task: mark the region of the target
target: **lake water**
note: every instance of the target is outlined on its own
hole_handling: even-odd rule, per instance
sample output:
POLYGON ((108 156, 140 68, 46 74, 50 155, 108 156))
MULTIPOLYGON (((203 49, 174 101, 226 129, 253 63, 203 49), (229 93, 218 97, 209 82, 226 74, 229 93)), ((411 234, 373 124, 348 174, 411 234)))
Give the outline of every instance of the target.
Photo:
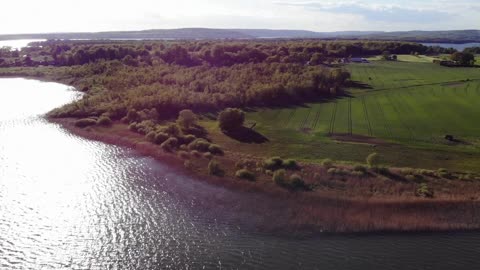
POLYGON ((37 42, 46 41, 43 39, 26 39, 22 40, 0 40, 0 48, 5 47, 11 47, 12 50, 19 50, 24 47, 27 47, 29 43, 33 42, 37 42))
POLYGON ((330 236, 326 235, 302 236, 268 233, 260 227, 267 220, 282 219, 282 203, 275 202, 279 210, 267 211, 271 200, 260 194, 245 194, 210 185, 189 177, 147 157, 139 156, 130 150, 84 139, 71 134, 55 124, 48 123, 42 116, 45 112, 80 97, 73 89, 60 84, 21 79, 0 79, 0 269, 240 269, 477 269, 480 265, 480 233, 422 234, 381 234, 330 236))
POLYGON ((441 43, 422 43, 423 45, 428 46, 439 46, 445 48, 453 48, 459 51, 463 51, 465 48, 474 47, 480 47, 480 43, 469 43, 459 44, 441 43))

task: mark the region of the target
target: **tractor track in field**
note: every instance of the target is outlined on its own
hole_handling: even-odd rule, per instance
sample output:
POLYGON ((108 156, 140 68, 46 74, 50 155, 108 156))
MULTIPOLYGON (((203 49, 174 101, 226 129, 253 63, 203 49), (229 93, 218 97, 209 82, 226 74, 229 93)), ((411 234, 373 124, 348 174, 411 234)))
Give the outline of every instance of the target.
POLYGON ((287 119, 286 125, 284 126, 289 127, 290 125, 290 123, 292 119, 295 114, 296 110, 292 109, 287 119))
POLYGON ((388 100, 388 101, 397 115, 400 122, 408 132, 410 136, 409 136, 411 141, 415 142, 415 137, 412 130, 410 126, 408 126, 405 122, 400 116, 401 114, 398 107, 395 104, 392 99, 390 95, 386 94, 388 95, 385 95, 388 100))
MULTIPOLYGON (((364 95, 379 94, 379 92, 381 92, 391 90, 405 89, 421 87, 426 86, 431 86, 451 84, 458 83, 465 83, 468 81, 464 80, 459 80, 455 81, 451 81, 432 83, 420 84, 412 85, 397 87, 390 87, 384 88, 372 89, 360 95, 364 95)), ((470 79, 470 81, 468 82, 480 81, 480 77, 476 79, 470 79)), ((444 87, 441 88, 444 89, 444 87)))
POLYGON ((367 123, 368 131, 369 136, 373 136, 372 126, 370 120, 368 113, 368 111, 365 100, 365 97, 363 97, 361 98, 364 112, 366 123, 367 123))
POLYGON ((332 110, 332 113, 330 121, 329 130, 329 135, 332 135, 334 132, 335 123, 337 110, 338 104, 335 100, 334 105, 334 106, 332 110))
POLYGON ((308 113, 304 119, 302 121, 300 125, 300 129, 303 129, 308 128, 307 125, 308 120, 310 116, 312 110, 311 107, 308 111, 308 113))
MULTIPOLYGON (((414 112, 419 109, 423 113, 428 115, 428 112, 421 106, 412 106, 408 101, 402 94, 398 94, 399 105, 403 110, 405 113, 410 112, 414 112)), ((433 135, 431 126, 427 121, 424 125, 428 130, 428 134, 430 134, 426 137, 430 137, 431 142, 432 141, 437 141, 437 140, 433 135)), ((417 127, 416 130, 423 130, 421 129, 417 127)))
POLYGON ((352 98, 348 98, 348 132, 351 136, 353 134, 352 121, 352 98))
POLYGON ((385 123, 384 126, 387 132, 388 135, 389 133, 389 137, 393 139, 393 133, 391 128, 390 125, 389 121, 387 120, 385 112, 382 106, 378 100, 378 97, 373 97, 374 100, 380 112, 384 123, 385 123))
POLYGON ((323 106, 319 106, 317 111, 316 112, 315 118, 313 124, 312 129, 315 130, 318 124, 319 119, 321 115, 321 110, 323 106))

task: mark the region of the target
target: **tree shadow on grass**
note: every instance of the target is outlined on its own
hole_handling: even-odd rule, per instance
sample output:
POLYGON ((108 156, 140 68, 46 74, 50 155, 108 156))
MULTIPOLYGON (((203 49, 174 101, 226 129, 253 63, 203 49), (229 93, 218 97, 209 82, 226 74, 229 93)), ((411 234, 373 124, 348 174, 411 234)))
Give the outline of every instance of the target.
POLYGON ((252 129, 244 127, 241 127, 234 130, 224 131, 222 131, 225 135, 233 139, 243 143, 249 143, 260 144, 265 143, 269 141, 268 138, 259 133, 252 129))

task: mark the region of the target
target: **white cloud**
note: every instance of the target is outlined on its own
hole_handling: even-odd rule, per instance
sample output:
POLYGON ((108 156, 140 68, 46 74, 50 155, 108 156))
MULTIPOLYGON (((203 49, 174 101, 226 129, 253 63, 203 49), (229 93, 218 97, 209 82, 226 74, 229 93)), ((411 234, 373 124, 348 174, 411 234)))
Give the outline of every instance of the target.
POLYGON ((337 1, 328 0, 318 1, 271 0, 110 0, 15 0, 2 3, 2 16, 0 16, 0 33, 64 32, 69 31, 133 30, 160 28, 197 27, 228 28, 262 28, 285 29, 301 29, 319 31, 357 30, 380 30, 443 29, 480 28, 480 3, 474 0, 433 0, 415 1, 411 0, 337 1))

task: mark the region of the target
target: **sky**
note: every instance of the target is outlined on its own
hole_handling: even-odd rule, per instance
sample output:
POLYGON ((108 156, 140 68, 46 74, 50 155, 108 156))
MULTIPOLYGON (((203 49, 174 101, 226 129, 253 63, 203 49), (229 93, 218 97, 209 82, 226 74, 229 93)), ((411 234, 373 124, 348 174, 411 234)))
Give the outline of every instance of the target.
POLYGON ((62 32, 87 32, 136 30, 193 27, 224 28, 258 28, 281 29, 298 29, 324 32, 361 30, 366 31, 442 30, 480 29, 480 0, 372 0, 368 1, 320 0, 306 1, 296 0, 128 0, 8 0, 1 4, 2 12, 0 16, 0 34, 62 32))

